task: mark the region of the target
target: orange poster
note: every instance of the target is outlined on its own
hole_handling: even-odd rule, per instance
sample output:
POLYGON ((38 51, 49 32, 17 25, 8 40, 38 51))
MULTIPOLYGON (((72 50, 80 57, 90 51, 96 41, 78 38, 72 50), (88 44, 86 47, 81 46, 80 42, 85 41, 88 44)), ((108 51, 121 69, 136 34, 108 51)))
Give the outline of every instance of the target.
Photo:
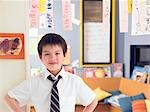
POLYGON ((0 59, 24 59, 24 34, 18 33, 0 33, 0 59))

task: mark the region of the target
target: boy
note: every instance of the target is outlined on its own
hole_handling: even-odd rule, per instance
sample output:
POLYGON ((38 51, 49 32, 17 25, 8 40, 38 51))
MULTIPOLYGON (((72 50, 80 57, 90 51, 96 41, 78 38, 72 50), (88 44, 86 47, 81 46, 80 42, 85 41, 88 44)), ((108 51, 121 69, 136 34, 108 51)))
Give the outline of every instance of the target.
POLYGON ((5 99, 9 106, 16 112, 22 112, 22 111, 21 107, 27 104, 30 99, 34 105, 36 110, 36 112, 74 112, 75 110, 75 104, 77 103, 81 104, 85 106, 83 112, 93 112, 94 108, 96 107, 97 103, 96 97, 92 90, 83 82, 81 78, 77 76, 65 71, 63 67, 63 61, 67 51, 67 45, 65 41, 61 36, 57 34, 50 33, 45 35, 44 35, 38 44, 38 53, 40 58, 42 62, 45 66, 46 68, 42 75, 41 75, 37 77, 26 80, 16 87, 8 92, 8 95, 6 95, 5 99))

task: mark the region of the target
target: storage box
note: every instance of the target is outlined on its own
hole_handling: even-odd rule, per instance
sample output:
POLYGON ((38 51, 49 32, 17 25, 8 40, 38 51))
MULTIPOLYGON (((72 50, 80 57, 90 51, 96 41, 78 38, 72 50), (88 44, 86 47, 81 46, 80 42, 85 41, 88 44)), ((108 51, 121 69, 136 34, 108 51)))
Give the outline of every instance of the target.
MULTIPOLYGON (((104 90, 110 92, 108 91, 116 90, 120 90, 121 92, 130 96, 135 95, 142 93, 144 93, 145 97, 148 99, 150 99, 150 84, 147 84, 139 82, 125 78, 83 78, 83 79, 88 86, 89 84, 89 88, 90 86, 93 90, 98 87, 99 87, 104 90)), ((119 108, 108 105, 103 104, 99 103, 101 104, 98 104, 94 112, 121 112, 121 109, 119 108)), ((76 112, 82 112, 83 108, 83 106, 76 106, 76 112)))

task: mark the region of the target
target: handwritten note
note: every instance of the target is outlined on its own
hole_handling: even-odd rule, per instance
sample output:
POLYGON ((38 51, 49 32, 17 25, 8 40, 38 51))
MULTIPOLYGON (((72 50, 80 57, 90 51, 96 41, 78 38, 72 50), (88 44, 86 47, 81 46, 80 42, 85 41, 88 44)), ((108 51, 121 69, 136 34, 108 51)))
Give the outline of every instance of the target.
POLYGON ((108 32, 110 28, 110 0, 103 0, 103 22, 102 20, 103 26, 103 30, 104 32, 108 32))
POLYGON ((150 34, 150 1, 148 0, 132 0, 132 7, 133 5, 132 10, 132 30, 131 34, 134 35, 139 35, 150 34))
POLYGON ((50 28, 54 29, 54 24, 53 11, 53 0, 48 0, 47 3, 47 16, 46 14, 47 18, 47 27, 50 28))
POLYGON ((71 4, 70 0, 62 0, 62 4, 63 18, 63 24, 64 30, 68 31, 72 30, 72 26, 71 13, 71 4))
POLYGON ((38 16, 38 4, 37 0, 32 0, 31 3, 31 4, 29 12, 29 19, 30 27, 33 28, 37 28, 38 26, 38 18, 37 20, 38 16))
POLYGON ((104 33, 103 30, 103 24, 101 23, 93 23, 89 22, 91 23, 84 23, 85 37, 84 36, 85 40, 84 47, 85 48, 84 53, 85 55, 84 62, 94 62, 92 63, 101 62, 109 62, 110 60, 110 39, 108 31, 107 33, 104 33))

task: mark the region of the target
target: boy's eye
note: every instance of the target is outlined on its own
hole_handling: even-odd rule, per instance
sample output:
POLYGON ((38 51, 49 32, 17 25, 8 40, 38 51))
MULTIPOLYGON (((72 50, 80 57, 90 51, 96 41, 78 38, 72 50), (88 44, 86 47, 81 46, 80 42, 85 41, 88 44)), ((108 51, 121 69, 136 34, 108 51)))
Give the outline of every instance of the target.
POLYGON ((48 54, 43 54, 46 55, 50 55, 48 54))
POLYGON ((56 53, 56 55, 59 55, 61 53, 56 53))

